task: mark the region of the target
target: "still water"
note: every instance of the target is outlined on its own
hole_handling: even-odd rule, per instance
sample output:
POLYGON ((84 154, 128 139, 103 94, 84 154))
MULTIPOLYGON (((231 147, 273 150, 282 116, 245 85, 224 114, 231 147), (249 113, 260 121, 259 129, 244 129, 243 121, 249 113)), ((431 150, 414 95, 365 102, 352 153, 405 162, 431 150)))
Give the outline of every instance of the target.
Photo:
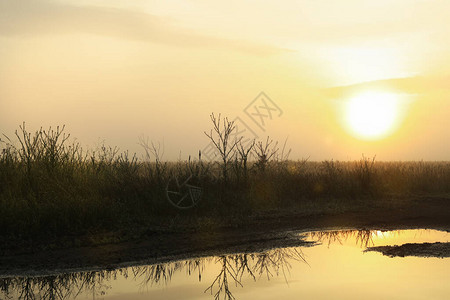
POLYGON ((363 252, 369 246, 399 245, 407 243, 448 242, 450 235, 447 231, 423 230, 377 231, 329 231, 298 233, 300 239, 318 242, 312 246, 289 248, 279 248, 257 253, 243 253, 171 262, 162 264, 130 267, 121 269, 61 274, 52 276, 0 278, 0 299, 180 299, 356 299, 450 299, 450 259, 430 257, 388 257, 376 252, 363 252))

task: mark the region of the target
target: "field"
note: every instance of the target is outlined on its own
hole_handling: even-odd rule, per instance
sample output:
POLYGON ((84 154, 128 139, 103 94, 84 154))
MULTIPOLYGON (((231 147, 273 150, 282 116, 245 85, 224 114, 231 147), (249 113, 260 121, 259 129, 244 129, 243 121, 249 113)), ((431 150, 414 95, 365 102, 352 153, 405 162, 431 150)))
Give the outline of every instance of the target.
POLYGON ((319 162, 289 160, 288 155, 269 139, 245 147, 241 144, 226 149, 220 161, 206 161, 200 157, 186 161, 168 162, 161 161, 158 147, 153 144, 142 143, 148 154, 142 159, 113 147, 103 146, 98 149, 84 150, 79 143, 73 143, 62 127, 29 133, 23 124, 13 137, 3 137, 0 158, 0 221, 2 245, 0 250, 7 252, 34 251, 38 249, 59 248, 120 242, 144 237, 151 232, 210 232, 229 228, 242 231, 250 224, 259 224, 276 218, 278 223, 314 216, 353 214, 378 216, 382 221, 384 211, 389 211, 390 220, 395 221, 396 213, 404 214, 405 209, 418 216, 432 217, 441 208, 437 207, 427 216, 425 207, 437 199, 445 212, 450 201, 450 162, 383 162, 364 157, 357 161, 344 162, 331 160, 319 162), (181 210, 170 204, 166 196, 167 183, 177 177, 180 182, 192 175, 190 183, 201 188, 201 198, 197 205, 189 209, 181 210))

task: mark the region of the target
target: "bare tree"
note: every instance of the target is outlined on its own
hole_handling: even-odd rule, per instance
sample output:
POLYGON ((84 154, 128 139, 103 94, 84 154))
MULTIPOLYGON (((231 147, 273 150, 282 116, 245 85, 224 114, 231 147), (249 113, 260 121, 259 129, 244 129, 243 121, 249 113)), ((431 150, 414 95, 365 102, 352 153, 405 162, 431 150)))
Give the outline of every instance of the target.
POLYGON ((248 178, 248 169, 247 165, 249 156, 255 145, 255 140, 252 140, 248 145, 244 145, 241 139, 237 145, 237 155, 239 155, 239 161, 241 165, 243 173, 244 179, 245 180, 249 179, 248 178))
POLYGON ((232 140, 232 133, 235 129, 234 121, 229 121, 227 117, 222 120, 220 113, 217 118, 213 112, 210 116, 213 125, 213 129, 211 129, 210 133, 204 132, 205 134, 211 141, 217 149, 222 160, 222 175, 226 183, 228 180, 228 166, 233 156, 235 149, 237 145, 242 139, 242 137, 232 140))
POLYGON ((278 142, 275 142, 275 144, 273 144, 273 140, 269 140, 268 136, 266 140, 264 143, 262 141, 258 141, 253 149, 253 153, 254 153, 257 159, 256 163, 259 169, 264 172, 267 164, 277 153, 279 149, 278 146, 278 142))

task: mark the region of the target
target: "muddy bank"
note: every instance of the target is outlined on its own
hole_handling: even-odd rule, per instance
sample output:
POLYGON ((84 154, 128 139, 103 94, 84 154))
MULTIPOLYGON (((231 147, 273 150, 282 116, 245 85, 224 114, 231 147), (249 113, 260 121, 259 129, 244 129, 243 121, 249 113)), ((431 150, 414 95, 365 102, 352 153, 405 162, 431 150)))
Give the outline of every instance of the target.
POLYGON ((221 227, 207 228, 191 228, 172 230, 157 228, 148 228, 143 235, 136 239, 124 242, 65 249, 49 250, 18 254, 13 251, 5 251, 0 258, 0 264, 1 276, 21 274, 48 274, 63 270, 67 271, 109 269, 136 264, 147 264, 212 255, 219 255, 237 252, 250 252, 279 247, 308 245, 302 238, 301 232, 318 230, 341 229, 387 230, 425 228, 450 231, 450 202, 446 197, 424 201, 416 201, 414 206, 410 206, 362 210, 349 212, 306 215, 301 212, 284 212, 278 211, 249 217, 243 225, 229 224, 221 227))
POLYGON ((450 257, 450 243, 443 243, 438 242, 434 243, 410 243, 401 245, 389 246, 369 247, 366 251, 374 251, 379 252, 386 256, 393 257, 403 257, 407 256, 426 257, 437 257, 439 258, 450 257))

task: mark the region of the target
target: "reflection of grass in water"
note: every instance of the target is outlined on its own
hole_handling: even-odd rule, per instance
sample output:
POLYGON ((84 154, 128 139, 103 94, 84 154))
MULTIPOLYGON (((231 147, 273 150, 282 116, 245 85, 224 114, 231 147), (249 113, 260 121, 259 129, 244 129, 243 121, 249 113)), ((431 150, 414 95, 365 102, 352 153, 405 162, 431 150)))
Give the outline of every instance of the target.
MULTIPOLYGON (((373 238, 382 237, 386 233, 378 230, 338 230, 336 231, 316 231, 308 233, 308 237, 312 240, 319 242, 327 242, 328 247, 334 243, 338 243, 342 245, 342 241, 346 241, 350 238, 354 238, 356 244, 362 248, 366 248, 374 245, 373 238)), ((392 235, 392 230, 388 232, 392 235)), ((398 230, 395 234, 399 234, 398 230)))
POLYGON ((241 144, 235 154, 228 157, 225 181, 223 164, 193 159, 171 163, 161 161, 162 151, 160 146, 143 141, 141 143, 147 151, 147 159, 141 160, 127 152, 120 153, 117 148, 102 146, 94 150, 85 150, 76 142, 71 143, 63 127, 29 133, 23 125, 12 140, 3 137, 3 148, 0 154, 0 219, 1 235, 15 238, 21 241, 55 238, 98 232, 121 230, 131 236, 139 229, 151 225, 176 226, 179 219, 185 224, 202 227, 202 220, 208 221, 204 228, 215 228, 209 222, 245 224, 247 216, 268 210, 302 210, 305 214, 356 208, 367 209, 376 198, 417 193, 441 195, 450 193, 450 162, 378 162, 364 157, 356 162, 327 161, 323 162, 288 161, 286 155, 274 148, 269 139, 252 145, 260 145, 252 159, 241 144), (185 179, 189 174, 193 174, 193 184, 203 186, 203 199, 196 208, 181 215, 166 202, 164 190, 166 181, 172 175, 185 179), (246 155, 239 155, 239 151, 246 155))
POLYGON ((306 263, 304 256, 299 248, 280 248, 258 253, 248 253, 225 255, 213 258, 210 257, 145 266, 134 266, 129 268, 64 274, 51 276, 0 278, 0 295, 7 299, 13 298, 24 299, 55 299, 59 300, 75 298, 81 294, 105 295, 111 287, 109 283, 121 276, 128 279, 131 274, 134 280, 139 280, 141 289, 149 286, 162 284, 167 285, 171 282, 173 274, 184 271, 189 276, 197 273, 200 281, 208 263, 213 262, 220 265, 219 273, 214 277, 212 284, 204 291, 211 293, 215 299, 234 299, 231 289, 232 285, 244 287, 241 283, 243 276, 248 276, 256 280, 264 275, 269 278, 283 274, 287 283, 286 273, 290 270, 292 261, 301 261, 306 263))
POLYGON ((95 295, 105 295, 107 290, 111 288, 107 282, 115 279, 118 275, 127 276, 127 269, 118 270, 72 273, 40 277, 24 277, 4 278, 0 279, 0 295, 3 295, 4 299, 39 299, 60 300, 64 299, 75 298, 83 292, 95 295))

